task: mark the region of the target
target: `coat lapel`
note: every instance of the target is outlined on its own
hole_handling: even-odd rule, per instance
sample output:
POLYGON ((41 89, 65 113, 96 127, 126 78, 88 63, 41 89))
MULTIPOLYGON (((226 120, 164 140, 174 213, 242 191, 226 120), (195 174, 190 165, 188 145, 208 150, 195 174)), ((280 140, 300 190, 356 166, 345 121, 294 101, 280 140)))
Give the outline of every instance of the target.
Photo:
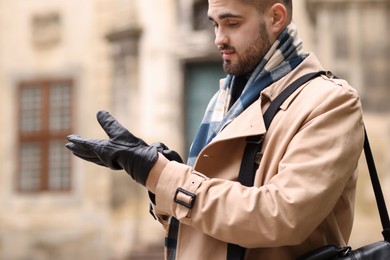
POLYGON ((266 131, 263 119, 263 114, 261 108, 261 99, 258 99, 237 117, 228 123, 214 139, 211 143, 224 140, 242 137, 264 134, 266 131))

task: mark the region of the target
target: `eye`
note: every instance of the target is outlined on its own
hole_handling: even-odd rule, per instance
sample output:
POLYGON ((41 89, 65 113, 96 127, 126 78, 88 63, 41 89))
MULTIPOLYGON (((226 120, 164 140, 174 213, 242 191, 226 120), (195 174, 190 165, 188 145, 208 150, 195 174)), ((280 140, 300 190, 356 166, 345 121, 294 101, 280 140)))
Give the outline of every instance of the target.
POLYGON ((232 20, 228 20, 227 23, 228 26, 233 28, 239 26, 239 22, 232 20))

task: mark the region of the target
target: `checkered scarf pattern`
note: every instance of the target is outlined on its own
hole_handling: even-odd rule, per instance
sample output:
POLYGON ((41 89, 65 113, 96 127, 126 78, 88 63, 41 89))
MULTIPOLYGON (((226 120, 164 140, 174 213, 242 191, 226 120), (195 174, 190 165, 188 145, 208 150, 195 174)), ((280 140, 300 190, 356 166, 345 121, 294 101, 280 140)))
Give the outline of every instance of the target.
POLYGON ((307 56, 302 47, 302 42, 297 36, 297 29, 295 24, 291 23, 279 36, 265 56, 254 70, 244 88, 243 92, 239 98, 229 110, 229 108, 233 86, 235 82, 235 77, 229 74, 225 80, 225 83, 210 101, 201 124, 196 135, 193 143, 191 146, 187 163, 188 165, 193 166, 199 153, 217 134, 225 124, 239 115, 255 101, 259 98, 260 92, 267 87, 289 73, 304 60, 307 56))

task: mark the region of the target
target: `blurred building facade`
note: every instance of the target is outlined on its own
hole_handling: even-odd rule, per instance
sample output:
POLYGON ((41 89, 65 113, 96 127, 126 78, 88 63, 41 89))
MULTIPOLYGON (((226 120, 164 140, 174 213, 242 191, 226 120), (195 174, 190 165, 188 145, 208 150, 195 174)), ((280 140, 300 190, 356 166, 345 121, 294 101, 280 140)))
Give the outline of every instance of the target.
MULTIPOLYGON (((106 137, 95 120, 96 111, 103 109, 110 111, 122 124, 149 143, 162 141, 185 156, 209 98, 218 88, 218 79, 224 76, 219 55, 213 42, 213 31, 207 17, 207 0, 128 0, 8 1, 0 0, 0 105, 2 113, 0 120, 0 259, 161 259, 164 236, 162 228, 148 213, 147 193, 122 172, 114 172, 73 158, 64 148, 66 134, 75 133, 88 137, 106 137)), ((390 17, 390 0, 308 0, 294 2, 294 18, 307 50, 314 51, 326 67, 339 76, 347 79, 361 93, 367 126, 383 183, 385 195, 389 196, 390 141, 390 78, 390 42, 387 33, 390 17)), ((356 223, 350 244, 356 246, 380 239, 380 228, 369 180, 363 163, 359 183, 356 223)))

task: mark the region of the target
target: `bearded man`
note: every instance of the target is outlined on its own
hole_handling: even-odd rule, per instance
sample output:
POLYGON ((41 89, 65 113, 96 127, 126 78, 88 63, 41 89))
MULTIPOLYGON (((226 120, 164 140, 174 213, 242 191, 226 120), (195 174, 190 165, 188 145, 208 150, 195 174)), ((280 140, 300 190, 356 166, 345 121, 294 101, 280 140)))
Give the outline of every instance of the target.
POLYGON ((326 244, 347 245, 352 228, 354 200, 357 176, 356 169, 363 145, 364 135, 360 100, 356 92, 346 81, 334 78, 329 74, 319 76, 304 84, 284 101, 268 129, 264 122, 263 115, 272 102, 286 87, 305 74, 324 70, 314 54, 305 52, 292 19, 292 0, 209 0, 208 16, 215 29, 215 43, 220 51, 227 76, 220 84, 220 88, 210 102, 191 148, 187 163, 183 164, 179 155, 162 144, 149 145, 133 135, 106 112, 98 112, 98 121, 109 136, 108 140, 87 139, 74 135, 69 136, 67 147, 80 158, 114 169, 123 169, 151 193, 153 214, 167 230, 166 247, 166 259, 188 260, 193 259, 211 259, 215 260, 234 259, 294 259, 308 251, 326 244), (256 156, 255 176, 251 185, 244 185, 238 181, 242 163, 246 158, 245 148, 251 136, 260 136, 262 145, 256 156))

